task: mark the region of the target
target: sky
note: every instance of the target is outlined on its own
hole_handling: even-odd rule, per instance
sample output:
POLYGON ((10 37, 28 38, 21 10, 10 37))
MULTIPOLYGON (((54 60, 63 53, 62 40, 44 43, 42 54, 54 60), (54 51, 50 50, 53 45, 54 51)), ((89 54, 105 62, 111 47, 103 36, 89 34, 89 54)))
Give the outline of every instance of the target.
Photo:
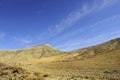
POLYGON ((64 51, 70 51, 85 47, 86 47, 102 43, 112 39, 120 37, 120 0, 0 0, 0 49, 4 50, 17 49, 44 44, 49 44, 58 49, 64 51))

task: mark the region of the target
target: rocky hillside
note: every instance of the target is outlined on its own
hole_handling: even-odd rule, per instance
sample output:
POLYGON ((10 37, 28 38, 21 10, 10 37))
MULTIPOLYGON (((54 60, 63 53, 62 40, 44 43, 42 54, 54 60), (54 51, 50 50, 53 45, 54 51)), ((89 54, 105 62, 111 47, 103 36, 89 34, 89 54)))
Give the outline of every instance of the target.
POLYGON ((18 65, 13 65, 13 63, 11 67, 11 65, 7 65, 2 63, 0 63, 0 80, 44 80, 41 78, 45 75, 43 75, 38 72, 29 71, 17 66, 18 65))
POLYGON ((57 50, 49 45, 45 44, 45 45, 34 46, 32 47, 19 50, 4 51, 0 51, 0 62, 5 62, 5 63, 9 62, 7 65, 0 63, 0 80, 120 80, 120 55, 120 38, 117 38, 101 44, 73 51, 65 54, 62 52, 58 50, 57 50))
POLYGON ((69 54, 63 54, 65 53, 54 48, 47 44, 35 46, 23 49, 18 50, 4 51, 0 51, 0 61, 3 62, 12 62, 27 61, 38 60, 38 61, 40 60, 46 62, 47 61, 63 61, 76 60, 80 59, 81 60, 85 58, 89 58, 97 55, 104 54, 104 53, 119 49, 120 49, 120 38, 116 38, 116 39, 111 40, 107 42, 93 46, 85 48, 80 49, 70 52, 65 52, 69 54), (42 60, 41 59, 42 57, 42 60))
POLYGON ((27 48, 18 50, 11 50, 5 51, 1 50, 0 53, 0 61, 3 62, 7 62, 14 61, 12 62, 16 61, 16 62, 20 61, 24 61, 36 59, 40 59, 40 58, 53 56, 62 54, 63 52, 60 51, 47 44, 43 44, 45 45, 40 45, 27 48))
POLYGON ((70 54, 67 54, 61 57, 61 60, 63 61, 74 60, 79 59, 83 60, 81 59, 92 57, 97 55, 104 54, 104 53, 119 49, 120 49, 120 38, 116 38, 116 39, 111 40, 107 42, 93 46, 89 47, 76 50, 74 51, 68 53, 70 54))

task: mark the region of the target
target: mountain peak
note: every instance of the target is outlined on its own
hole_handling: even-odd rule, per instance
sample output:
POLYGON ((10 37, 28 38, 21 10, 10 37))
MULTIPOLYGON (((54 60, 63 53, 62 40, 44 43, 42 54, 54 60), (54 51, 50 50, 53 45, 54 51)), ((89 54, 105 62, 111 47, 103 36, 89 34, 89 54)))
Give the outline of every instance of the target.
POLYGON ((41 46, 48 46, 53 47, 49 44, 44 44, 41 46))
POLYGON ((52 48, 54 47, 49 44, 42 44, 33 46, 32 45, 32 49, 34 47, 52 47, 52 48))

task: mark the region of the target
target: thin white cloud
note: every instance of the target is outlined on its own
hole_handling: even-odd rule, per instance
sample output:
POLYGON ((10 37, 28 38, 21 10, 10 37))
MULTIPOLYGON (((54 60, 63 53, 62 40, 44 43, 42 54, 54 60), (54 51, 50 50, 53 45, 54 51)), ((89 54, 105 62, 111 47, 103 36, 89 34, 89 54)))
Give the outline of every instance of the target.
POLYGON ((26 37, 22 38, 14 37, 14 40, 19 42, 23 44, 28 44, 34 42, 32 40, 26 37))
POLYGON ((82 8, 77 11, 74 11, 69 14, 67 18, 61 20, 61 22, 53 26, 50 26, 48 30, 49 30, 50 34, 51 32, 53 37, 53 32, 54 34, 55 35, 62 32, 63 31, 71 27, 77 22, 87 15, 93 12, 98 11, 112 5, 118 2, 120 0, 102 0, 100 5, 96 0, 92 5, 92 6, 88 4, 84 4, 82 8))
POLYGON ((0 33, 0 39, 2 39, 7 35, 5 33, 1 32, 0 33))
MULTIPOLYGON (((118 15, 117 15, 110 17, 107 18, 97 22, 88 26, 85 26, 81 28, 71 32, 67 32, 69 33, 63 35, 59 37, 58 37, 56 41, 59 42, 66 40, 77 35, 86 31, 95 31, 96 29, 96 27, 97 29, 99 25, 105 24, 111 22, 115 21, 116 20, 120 19, 120 14, 118 15)), ((105 26, 108 27, 110 26, 105 26)), ((102 27, 103 26, 101 26, 101 27, 102 27)))
POLYGON ((98 8, 101 9, 102 9, 112 5, 120 1, 120 0, 102 0, 102 3, 100 7, 98 8))
POLYGON ((55 34, 56 34, 61 32, 75 24, 75 23, 81 19, 86 15, 91 12, 94 8, 94 6, 90 7, 88 4, 84 4, 82 8, 80 10, 71 12, 68 16, 68 17, 64 19, 59 23, 54 26, 53 26, 49 28, 50 34, 51 32, 55 34))
POLYGON ((82 45, 84 45, 82 47, 86 47, 89 45, 85 45, 83 44, 93 44, 88 46, 90 46, 95 45, 104 41, 104 42, 115 38, 120 37, 120 31, 117 31, 113 32, 104 34, 100 34, 91 38, 86 39, 74 40, 75 41, 71 40, 63 45, 59 45, 57 48, 65 51, 69 51, 77 49, 79 49, 81 44, 82 45))
MULTIPOLYGON (((68 41, 64 44, 56 46, 58 47, 56 48, 67 51, 73 50, 80 47, 85 44, 92 44, 97 43, 101 41, 106 41, 104 40, 112 39, 118 37, 120 37, 120 30, 117 31, 113 30, 114 31, 107 31, 107 33, 99 33, 98 35, 94 36, 91 38, 86 38, 86 39, 79 37, 76 38, 71 40, 66 40, 68 41)), ((95 33, 98 29, 98 26, 100 28, 99 31, 104 29, 102 28, 106 26, 106 29, 109 29, 110 28, 109 23, 110 23, 116 20, 116 22, 112 24, 115 24, 111 26, 112 28, 112 26, 119 27, 119 24, 118 26, 114 26, 119 22, 120 18, 120 15, 116 15, 111 17, 110 17, 106 19, 104 19, 95 23, 91 25, 86 27, 87 28, 79 29, 75 31, 70 34, 70 33, 65 35, 64 34, 62 38, 62 35, 59 39, 58 37, 58 41, 63 41, 61 40, 69 39, 69 38, 77 35, 82 33, 86 31, 89 31, 93 33, 95 30, 95 33)))
POLYGON ((107 18, 97 22, 89 26, 89 28, 92 28, 98 25, 110 22, 114 21, 118 19, 120 19, 120 14, 110 17, 107 18))
MULTIPOLYGON (((46 40, 51 38, 52 36, 52 38, 55 37, 55 36, 63 31, 64 31, 71 27, 76 23, 82 19, 89 14, 92 13, 99 11, 114 4, 118 2, 120 0, 101 0, 101 1, 100 5, 97 1, 98 0, 95 0, 95 1, 92 6, 88 4, 84 4, 82 8, 76 11, 73 11, 70 13, 69 14, 66 18, 62 19, 59 23, 49 27, 48 32, 46 32, 43 34, 47 36, 47 37, 46 39, 43 37, 41 35, 39 39, 42 40, 40 39, 44 40, 44 39, 46 40)), ((67 38, 75 35, 86 30, 87 28, 87 30, 91 28, 91 27, 94 28, 94 26, 101 24, 103 24, 103 23, 108 21, 109 22, 112 18, 113 20, 118 17, 118 16, 119 15, 115 16, 114 17, 103 20, 91 25, 88 27, 81 29, 79 29, 74 32, 73 31, 70 35, 69 33, 64 35, 59 38, 58 38, 54 41, 57 42, 67 39, 67 38)), ((60 45, 56 47, 59 48, 59 49, 63 47, 65 48, 69 48, 67 46, 71 47, 70 46, 69 44, 70 44, 74 47, 76 45, 80 45, 82 41, 83 40, 79 40, 81 41, 73 44, 70 43, 74 40, 70 41, 69 41, 63 45, 60 45), (64 47, 65 46, 67 47, 64 47)))
MULTIPOLYGON (((91 13, 93 13, 97 11, 101 10, 118 2, 120 0, 101 0, 101 3, 100 3, 96 0, 95 0, 91 6, 89 3, 85 3, 82 7, 83 8, 78 9, 77 11, 73 11, 70 13, 69 13, 67 17, 63 19, 58 23, 54 25, 52 25, 47 29, 49 30, 42 33, 41 34, 45 36, 38 35, 40 36, 36 39, 36 41, 45 40, 43 39, 47 40, 50 39, 54 37, 58 34, 61 33, 71 27, 76 23, 82 19, 86 16, 91 13)), ((84 29, 83 30, 81 29, 80 31, 83 31, 84 29)), ((77 34, 75 33, 77 32, 73 33, 73 34, 77 34)), ((77 31, 79 32, 78 29, 77 31)))

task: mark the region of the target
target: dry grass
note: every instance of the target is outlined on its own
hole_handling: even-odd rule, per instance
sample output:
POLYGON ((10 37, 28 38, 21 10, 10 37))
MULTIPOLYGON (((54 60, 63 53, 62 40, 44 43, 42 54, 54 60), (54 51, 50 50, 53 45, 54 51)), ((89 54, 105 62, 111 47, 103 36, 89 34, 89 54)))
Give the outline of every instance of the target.
POLYGON ((12 66, 0 63, 0 79, 7 80, 41 80, 42 77, 45 80, 120 80, 120 38, 118 38, 99 45, 81 49, 71 52, 67 54, 63 54, 63 52, 60 51, 53 48, 48 45, 40 46, 35 46, 30 48, 12 51, 0 51, 0 61, 7 62, 9 62, 11 65, 11 62, 15 62, 15 64, 12 63, 12 66), (58 55, 61 54, 62 53, 62 55, 58 55), (53 57, 48 57, 51 56, 53 57))
POLYGON ((15 65, 14 65, 11 66, 11 65, 8 66, 8 65, 5 65, 6 64, 0 63, 0 80, 44 80, 42 79, 42 74, 39 73, 37 72, 31 72, 31 71, 28 71, 22 68, 15 65), (13 66, 15 66, 13 67, 13 66))
POLYGON ((38 63, 34 62, 36 63, 31 63, 31 65, 24 65, 25 68, 30 70, 34 67, 33 71, 39 71, 43 73, 43 74, 47 74, 50 75, 45 78, 47 80, 120 80, 120 66, 119 68, 120 64, 120 49, 119 49, 117 50, 116 50, 103 54, 90 58, 88 58, 81 60, 77 60, 62 62, 52 62, 48 63, 42 62, 44 63, 40 62, 38 63))
POLYGON ((62 54, 64 53, 60 51, 50 46, 50 45, 45 44, 43 45, 35 46, 28 48, 17 50, 10 50, 6 51, 0 50, 0 62, 6 62, 4 63, 9 62, 7 63, 12 62, 26 61, 36 59, 40 59, 40 58, 53 56, 62 54))

